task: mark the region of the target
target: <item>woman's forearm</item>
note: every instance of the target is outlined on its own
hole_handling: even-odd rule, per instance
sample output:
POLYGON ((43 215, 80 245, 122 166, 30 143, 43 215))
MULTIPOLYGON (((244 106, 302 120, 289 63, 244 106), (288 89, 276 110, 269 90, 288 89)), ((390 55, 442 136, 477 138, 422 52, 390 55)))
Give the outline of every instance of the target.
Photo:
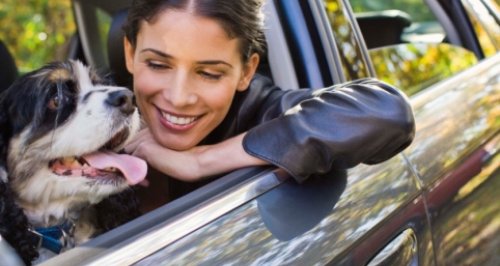
POLYGON ((199 177, 209 176, 228 172, 239 168, 269 164, 268 162, 252 156, 245 152, 242 144, 245 133, 244 133, 213 145, 202 146, 196 147, 197 151, 199 177))

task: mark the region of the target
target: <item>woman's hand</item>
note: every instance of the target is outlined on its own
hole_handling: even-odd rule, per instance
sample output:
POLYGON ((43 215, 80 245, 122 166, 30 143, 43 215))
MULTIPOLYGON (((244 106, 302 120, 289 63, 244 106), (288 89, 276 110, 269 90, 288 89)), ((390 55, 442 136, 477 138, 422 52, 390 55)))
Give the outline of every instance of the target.
POLYGON ((249 155, 243 149, 242 142, 244 134, 239 135, 214 145, 197 146, 187 150, 179 151, 169 149, 161 146, 154 138, 147 127, 139 132, 135 138, 124 148, 126 152, 143 159, 147 161, 149 165, 163 173, 180 180, 189 182, 196 181, 208 176, 225 173, 240 168, 249 166, 264 165, 269 163, 249 155))
POLYGON ((196 151, 198 149, 192 149, 184 151, 176 151, 161 146, 153 137, 148 128, 145 128, 139 132, 131 142, 125 146, 125 152, 143 159, 147 161, 150 166, 172 177, 187 181, 197 181, 201 176, 198 158, 199 156, 196 151))

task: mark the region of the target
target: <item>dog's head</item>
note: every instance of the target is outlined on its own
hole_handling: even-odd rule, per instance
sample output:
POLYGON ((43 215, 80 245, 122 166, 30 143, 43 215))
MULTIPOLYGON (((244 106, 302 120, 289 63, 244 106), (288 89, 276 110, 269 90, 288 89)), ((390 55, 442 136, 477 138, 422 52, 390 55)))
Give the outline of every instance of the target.
POLYGON ((126 141, 139 130, 139 117, 137 109, 133 104, 133 93, 126 88, 113 86, 90 69, 77 61, 53 63, 20 78, 8 89, 0 95, 0 178, 9 182, 19 198, 20 204, 32 209, 41 204, 47 206, 52 204, 52 209, 64 209, 76 204, 95 203, 109 195, 123 190, 129 185, 143 181, 146 166, 144 162, 128 155, 119 155, 112 152, 121 149, 126 141))

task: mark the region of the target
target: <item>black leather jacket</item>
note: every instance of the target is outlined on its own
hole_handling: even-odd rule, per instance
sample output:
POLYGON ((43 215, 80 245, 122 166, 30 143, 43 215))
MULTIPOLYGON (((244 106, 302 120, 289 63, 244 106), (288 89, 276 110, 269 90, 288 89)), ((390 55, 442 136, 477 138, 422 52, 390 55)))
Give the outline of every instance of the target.
POLYGON ((365 79, 316 90, 305 89, 295 90, 283 90, 273 85, 271 80, 261 75, 256 75, 248 90, 236 94, 228 115, 225 119, 201 144, 215 143, 244 132, 248 132, 243 141, 244 148, 248 153, 271 163, 289 172, 297 181, 302 182, 310 175, 327 173, 334 168, 349 168, 361 163, 372 164, 381 162, 390 158, 406 148, 413 140, 415 128, 413 113, 406 97, 398 90, 375 79, 365 79))

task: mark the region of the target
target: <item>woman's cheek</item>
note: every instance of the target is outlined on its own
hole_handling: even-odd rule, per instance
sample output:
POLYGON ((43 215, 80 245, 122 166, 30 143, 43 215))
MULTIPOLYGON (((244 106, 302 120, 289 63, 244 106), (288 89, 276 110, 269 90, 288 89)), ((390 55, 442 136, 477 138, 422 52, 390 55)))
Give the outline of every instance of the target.
POLYGON ((136 76, 135 83, 134 87, 136 91, 136 93, 142 95, 146 95, 154 93, 155 89, 154 84, 159 84, 156 81, 157 78, 153 77, 155 76, 150 74, 146 71, 142 71, 137 75, 136 76))

